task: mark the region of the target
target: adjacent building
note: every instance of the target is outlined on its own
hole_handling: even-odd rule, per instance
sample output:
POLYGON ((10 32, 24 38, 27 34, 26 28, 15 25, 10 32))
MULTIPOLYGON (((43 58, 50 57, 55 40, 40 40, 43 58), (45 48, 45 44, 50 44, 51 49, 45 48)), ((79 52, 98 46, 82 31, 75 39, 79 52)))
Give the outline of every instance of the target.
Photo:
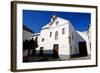
POLYGON ((33 35, 34 32, 27 26, 25 25, 23 25, 23 41, 32 39, 33 35))
MULTIPOLYGON (((26 40, 31 40, 33 36, 34 32, 27 26, 23 25, 23 42, 26 40)), ((23 56, 27 56, 28 52, 28 49, 24 50, 23 51, 23 56)))

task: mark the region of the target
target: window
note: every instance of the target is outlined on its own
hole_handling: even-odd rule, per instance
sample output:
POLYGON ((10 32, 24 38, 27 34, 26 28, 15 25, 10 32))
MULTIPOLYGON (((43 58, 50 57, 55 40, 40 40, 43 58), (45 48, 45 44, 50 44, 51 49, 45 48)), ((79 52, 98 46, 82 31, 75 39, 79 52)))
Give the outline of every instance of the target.
POLYGON ((65 34, 65 28, 62 29, 62 34, 65 34))
POLYGON ((56 31, 55 34, 55 40, 58 40, 58 31, 56 31))
POLYGON ((91 49, 91 42, 90 44, 90 51, 91 49))
POLYGON ((71 44, 71 37, 69 37, 69 44, 71 44))
POLYGON ((70 48, 72 52, 72 46, 70 44, 70 48))
POLYGON ((52 32, 50 32, 50 37, 52 37, 52 32))
POLYGON ((44 42, 44 38, 42 38, 42 42, 44 42))
POLYGON ((56 21, 56 25, 58 25, 59 21, 56 21))
POLYGON ((72 40, 74 40, 74 33, 72 31, 72 40))

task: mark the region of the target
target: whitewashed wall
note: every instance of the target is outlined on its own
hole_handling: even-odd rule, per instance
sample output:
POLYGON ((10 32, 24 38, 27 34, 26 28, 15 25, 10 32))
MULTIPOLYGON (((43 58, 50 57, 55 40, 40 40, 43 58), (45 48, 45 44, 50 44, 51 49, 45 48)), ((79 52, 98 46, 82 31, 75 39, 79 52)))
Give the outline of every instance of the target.
POLYGON ((30 40, 32 37, 32 33, 26 30, 23 30, 23 41, 28 40, 30 40))
POLYGON ((79 54, 79 50, 78 43, 79 38, 81 38, 81 37, 77 35, 79 34, 77 34, 75 29, 71 23, 69 23, 69 36, 71 40, 70 43, 70 55, 74 55, 79 54))

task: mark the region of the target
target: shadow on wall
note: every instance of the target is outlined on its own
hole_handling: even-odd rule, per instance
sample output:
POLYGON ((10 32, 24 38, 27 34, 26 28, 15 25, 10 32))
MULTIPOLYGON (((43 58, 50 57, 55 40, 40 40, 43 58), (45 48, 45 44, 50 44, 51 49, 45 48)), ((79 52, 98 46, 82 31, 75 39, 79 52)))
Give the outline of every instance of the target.
POLYGON ((45 50, 41 49, 43 50, 36 50, 36 55, 40 55, 38 54, 42 55, 51 56, 53 54, 53 50, 45 50))
POLYGON ((86 42, 84 38, 82 38, 80 34, 76 32, 77 33, 77 37, 79 38, 77 38, 78 42, 79 54, 80 58, 82 56, 87 56, 88 55, 87 52, 87 47, 86 42))

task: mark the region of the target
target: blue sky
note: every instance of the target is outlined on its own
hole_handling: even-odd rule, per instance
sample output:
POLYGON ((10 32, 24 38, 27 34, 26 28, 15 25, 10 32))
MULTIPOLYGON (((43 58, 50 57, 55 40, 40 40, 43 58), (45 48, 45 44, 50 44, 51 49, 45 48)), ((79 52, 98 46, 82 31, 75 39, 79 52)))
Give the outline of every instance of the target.
POLYGON ((40 32, 41 28, 50 22, 51 17, 54 15, 56 15, 57 16, 68 20, 71 21, 72 24, 76 30, 81 31, 87 31, 89 26, 90 23, 91 25, 90 21, 91 23, 91 14, 89 13, 83 13, 69 12, 57 12, 53 11, 55 12, 49 11, 42 11, 28 10, 23 10, 23 24, 27 26, 36 33, 36 32, 40 32))

